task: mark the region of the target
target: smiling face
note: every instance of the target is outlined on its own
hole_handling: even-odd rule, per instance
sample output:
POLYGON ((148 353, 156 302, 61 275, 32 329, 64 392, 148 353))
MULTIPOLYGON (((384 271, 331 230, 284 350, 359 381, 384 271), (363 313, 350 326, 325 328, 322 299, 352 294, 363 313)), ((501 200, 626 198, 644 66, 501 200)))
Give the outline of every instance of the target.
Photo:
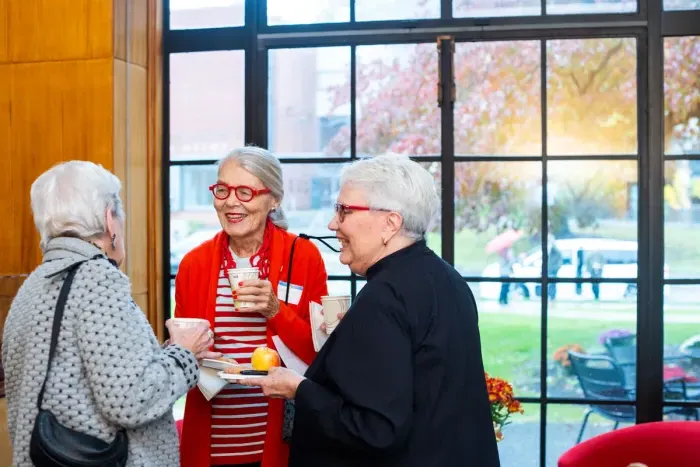
MULTIPOLYGON (((379 211, 368 211, 356 210, 345 214, 341 223, 338 213, 334 216, 328 226, 330 230, 334 231, 341 244, 340 262, 348 266, 352 272, 364 276, 369 268, 384 256, 384 239, 387 234, 387 217, 388 213, 379 211)), ((343 185, 339 194, 337 202, 344 205, 353 206, 368 206, 362 191, 349 185, 343 185)))
MULTIPOLYGON (((241 202, 232 189, 227 199, 221 200, 214 197, 214 205, 222 227, 231 239, 242 239, 258 235, 262 238, 268 215, 273 208, 277 206, 277 202, 270 193, 254 196, 249 202, 241 202)), ((265 189, 263 183, 256 177, 232 161, 223 165, 219 170, 218 182, 234 187, 245 186, 258 190, 265 189)))

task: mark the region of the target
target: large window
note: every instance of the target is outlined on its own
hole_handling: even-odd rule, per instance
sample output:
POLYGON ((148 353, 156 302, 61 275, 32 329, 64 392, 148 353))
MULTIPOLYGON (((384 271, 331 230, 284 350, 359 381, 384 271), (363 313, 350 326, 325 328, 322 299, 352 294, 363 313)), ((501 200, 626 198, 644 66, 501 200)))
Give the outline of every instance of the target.
MULTIPOLYGON (((216 161, 233 148, 250 143, 271 149, 283 162, 286 210, 292 232, 325 235, 339 187, 339 168, 356 159, 400 152, 428 168, 442 192, 443 209, 428 237, 428 245, 460 272, 478 300, 483 356, 487 373, 509 379, 527 411, 507 427, 499 448, 503 466, 554 467, 560 455, 578 442, 629 423, 692 418, 700 411, 700 245, 694 234, 700 232, 700 10, 696 0, 450 0, 266 0, 171 0, 165 35, 166 63, 166 177, 169 188, 167 267, 173 280, 183 255, 220 229, 207 188, 216 178, 216 161)), ((355 295, 366 282, 340 263, 336 252, 319 244, 328 273, 330 293, 355 295)), ((172 284, 164 292, 172 306, 172 284)))

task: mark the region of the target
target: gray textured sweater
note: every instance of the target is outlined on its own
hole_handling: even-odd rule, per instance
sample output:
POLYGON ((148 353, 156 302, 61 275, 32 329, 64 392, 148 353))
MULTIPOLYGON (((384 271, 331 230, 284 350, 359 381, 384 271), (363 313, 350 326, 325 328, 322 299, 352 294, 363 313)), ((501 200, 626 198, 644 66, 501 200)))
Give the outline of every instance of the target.
MULTIPOLYGON (((145 316, 132 300, 130 283, 127 277, 105 259, 97 259, 81 264, 75 277, 66 305, 57 348, 44 397, 43 408, 52 411, 65 426, 111 442, 120 426, 126 428, 129 441, 128 466, 179 466, 178 440, 171 409, 175 401, 196 385, 198 377, 197 361, 192 353, 178 346, 160 347, 145 316)), ((13 447, 13 467, 30 466, 29 441, 37 412, 36 401, 46 371, 53 317, 59 291, 66 273, 49 280, 45 276, 100 253, 99 249, 79 239, 63 237, 50 240, 44 255, 44 261, 24 282, 12 304, 5 324, 2 357, 5 368, 9 431, 13 447)))

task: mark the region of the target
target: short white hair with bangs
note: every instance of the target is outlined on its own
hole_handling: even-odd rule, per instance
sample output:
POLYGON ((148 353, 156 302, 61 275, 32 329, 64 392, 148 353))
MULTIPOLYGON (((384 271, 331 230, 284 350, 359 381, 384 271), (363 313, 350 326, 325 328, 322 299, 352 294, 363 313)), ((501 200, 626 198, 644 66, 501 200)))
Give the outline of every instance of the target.
POLYGON ((70 161, 55 165, 37 178, 31 186, 30 195, 34 221, 41 238, 41 246, 43 250, 51 239, 62 236, 69 236, 89 240, 94 239, 106 232, 106 213, 109 208, 115 217, 124 220, 124 213, 120 196, 121 182, 117 177, 100 165, 86 161, 70 161))
POLYGON ((341 177, 341 185, 349 185, 362 191, 370 208, 390 210, 399 213, 403 219, 401 234, 418 240, 423 239, 439 209, 440 198, 432 175, 418 163, 403 155, 392 154, 359 160, 344 167, 341 177))

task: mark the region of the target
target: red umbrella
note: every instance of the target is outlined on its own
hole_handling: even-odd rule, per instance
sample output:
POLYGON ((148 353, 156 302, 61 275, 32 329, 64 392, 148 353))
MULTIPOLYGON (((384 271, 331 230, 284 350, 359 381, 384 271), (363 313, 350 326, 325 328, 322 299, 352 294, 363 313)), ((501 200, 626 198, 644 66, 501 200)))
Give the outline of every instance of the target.
POLYGON ((500 234, 488 242, 485 249, 487 253, 499 252, 511 247, 516 241, 522 237, 522 232, 513 230, 512 229, 507 231, 500 234))

